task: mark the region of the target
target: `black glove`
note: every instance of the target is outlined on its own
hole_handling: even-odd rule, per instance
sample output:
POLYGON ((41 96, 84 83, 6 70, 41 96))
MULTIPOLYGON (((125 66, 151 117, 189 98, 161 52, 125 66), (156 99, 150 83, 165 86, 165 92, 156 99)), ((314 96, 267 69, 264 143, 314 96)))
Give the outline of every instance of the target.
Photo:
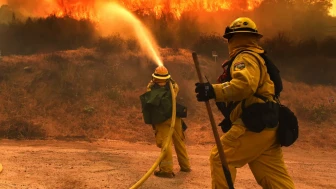
POLYGON ((215 94, 214 90, 212 86, 209 82, 205 83, 196 83, 195 86, 196 86, 195 91, 197 94, 196 96, 198 101, 209 101, 207 100, 215 98, 215 94))

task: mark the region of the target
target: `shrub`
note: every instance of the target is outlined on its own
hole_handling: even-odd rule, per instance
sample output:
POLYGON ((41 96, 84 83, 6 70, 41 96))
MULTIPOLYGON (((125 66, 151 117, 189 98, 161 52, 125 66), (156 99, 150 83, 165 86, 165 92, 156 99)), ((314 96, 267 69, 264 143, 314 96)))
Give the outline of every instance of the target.
POLYGON ((23 120, 19 119, 14 119, 0 123, 0 137, 2 137, 10 139, 41 139, 45 138, 46 134, 45 130, 39 125, 34 124, 28 121, 23 120))
POLYGON ((97 37, 95 26, 90 20, 77 20, 68 16, 62 17, 56 17, 55 15, 51 15, 46 18, 39 18, 37 19, 29 18, 24 22, 16 20, 9 23, 4 23, 0 24, 0 48, 4 55, 13 54, 31 54, 41 52, 50 52, 58 50, 76 49, 82 46, 88 47, 92 47, 97 37))
POLYGON ((219 35, 215 34, 202 34, 196 41, 193 46, 192 49, 198 53, 208 56, 212 56, 212 51, 217 51, 217 53, 219 56, 228 54, 228 48, 225 39, 219 35))
POLYGON ((298 113, 302 116, 307 120, 311 121, 318 124, 329 120, 334 115, 335 111, 329 107, 324 104, 309 105, 309 104, 307 105, 302 105, 297 108, 298 113))
POLYGON ((117 88, 110 88, 112 89, 108 90, 107 94, 108 98, 114 101, 120 101, 122 97, 122 95, 121 91, 117 88))
POLYGON ((106 37, 100 37, 96 45, 97 51, 103 53, 103 54, 114 53, 119 53, 124 51, 125 49, 125 40, 121 38, 122 37, 118 34, 116 35, 114 35, 106 37))
POLYGON ((334 37, 329 36, 327 37, 323 40, 321 41, 320 46, 320 50, 319 48, 320 52, 319 53, 327 57, 331 57, 336 58, 336 52, 335 54, 336 44, 336 38, 334 37))
POLYGON ((294 44, 290 37, 288 33, 284 32, 280 32, 272 38, 266 39, 262 42, 263 47, 271 54, 277 57, 282 59, 287 57, 292 56, 294 47, 293 46, 294 44))

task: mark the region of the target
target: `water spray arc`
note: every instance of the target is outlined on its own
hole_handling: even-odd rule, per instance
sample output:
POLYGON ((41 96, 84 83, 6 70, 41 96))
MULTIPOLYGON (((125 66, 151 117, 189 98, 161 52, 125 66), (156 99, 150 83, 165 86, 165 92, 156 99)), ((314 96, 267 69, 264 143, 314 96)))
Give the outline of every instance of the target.
MULTIPOLYGON (((163 66, 163 63, 160 58, 157 50, 158 48, 154 40, 147 29, 143 25, 138 19, 127 10, 119 5, 115 3, 110 3, 105 5, 101 14, 103 15, 104 13, 108 15, 113 14, 110 16, 114 16, 118 19, 124 20, 129 23, 133 26, 134 32, 143 51, 159 66, 163 66)), ((166 153, 168 148, 170 147, 176 119, 176 99, 171 81, 169 81, 169 85, 171 93, 172 99, 172 113, 171 124, 170 129, 168 135, 168 140, 164 145, 159 156, 152 166, 143 177, 129 189, 135 189, 141 186, 152 174, 164 157, 166 153)))
POLYGON ((163 66, 162 61, 159 56, 158 47, 155 41, 150 33, 142 23, 139 19, 138 19, 130 12, 123 7, 115 3, 105 3, 97 6, 101 7, 99 15, 101 21, 98 23, 101 29, 105 28, 109 25, 113 24, 114 27, 118 27, 118 24, 115 24, 115 22, 119 22, 121 24, 125 24, 124 21, 130 26, 132 26, 133 32, 132 34, 136 36, 137 40, 139 43, 141 48, 146 54, 150 58, 159 66, 163 66))

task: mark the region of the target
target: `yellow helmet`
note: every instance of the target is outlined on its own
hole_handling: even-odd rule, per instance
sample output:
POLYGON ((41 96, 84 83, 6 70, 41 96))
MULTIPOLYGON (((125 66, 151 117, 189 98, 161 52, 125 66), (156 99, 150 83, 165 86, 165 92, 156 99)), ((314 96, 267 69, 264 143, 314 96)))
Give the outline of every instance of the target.
POLYGON ((162 66, 158 66, 155 70, 153 74, 151 75, 155 78, 160 79, 169 79, 171 77, 166 67, 162 66))
POLYGON ((245 17, 240 17, 233 21, 230 26, 226 27, 225 32, 223 37, 227 39, 231 38, 233 34, 238 33, 250 33, 255 34, 261 38, 262 36, 262 35, 258 33, 257 27, 255 23, 249 18, 245 17))

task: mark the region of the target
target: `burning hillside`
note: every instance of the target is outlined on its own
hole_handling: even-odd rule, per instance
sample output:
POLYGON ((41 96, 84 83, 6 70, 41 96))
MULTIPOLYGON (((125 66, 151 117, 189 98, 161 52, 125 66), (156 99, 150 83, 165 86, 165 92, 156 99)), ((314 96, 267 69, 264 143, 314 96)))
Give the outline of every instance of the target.
MULTIPOLYGON (((335 18, 330 17, 336 14, 335 0, 300 0, 296 1, 290 0, 159 0, 155 1, 149 0, 32 0, 28 1, 22 0, 0 0, 0 5, 8 5, 0 7, 0 23, 6 23, 11 22, 14 18, 25 21, 27 17, 40 18, 38 17, 46 18, 51 15, 58 17, 69 16, 77 20, 84 19, 88 19, 96 23, 102 21, 104 26, 108 26, 112 23, 105 24, 103 20, 113 20, 120 17, 113 14, 112 10, 108 11, 104 11, 111 3, 116 2, 132 12, 152 31, 158 27, 162 28, 167 27, 177 28, 176 24, 179 22, 192 30, 186 34, 192 36, 199 31, 207 33, 211 32, 222 33, 225 27, 235 18, 241 16, 246 16, 250 17, 258 23, 258 28, 266 36, 272 35, 280 31, 287 31, 298 37, 307 37, 329 35, 331 26, 334 28, 335 18), (159 23, 164 20, 168 23, 159 23), (191 23, 181 23, 186 21, 191 23)), ((158 35, 165 35, 161 33, 158 35)))
POLYGON ((179 18, 183 12, 196 11, 200 11, 215 12, 221 10, 252 10, 259 5, 264 0, 191 0, 163 0, 159 1, 145 0, 119 0, 115 1, 107 0, 47 0, 37 1, 9 0, 3 0, 0 4, 8 4, 9 6, 17 9, 25 15, 43 17, 53 14, 59 16, 70 15, 76 18, 89 18, 95 20, 100 19, 99 9, 107 4, 107 3, 116 2, 122 5, 132 11, 137 11, 146 14, 150 14, 154 13, 157 17, 160 17, 162 13, 171 13, 177 18, 179 18))
MULTIPOLYGON (((0 5, 6 4, 18 11, 27 16, 41 17, 45 17, 51 14, 61 17, 61 16, 70 15, 75 18, 80 19, 87 19, 87 18, 98 21, 102 15, 99 14, 101 7, 105 7, 107 3, 116 2, 122 5, 126 8, 132 11, 140 12, 143 14, 155 14, 157 18, 164 14, 170 13, 174 15, 175 18, 180 18, 183 13, 188 12, 214 12, 226 10, 247 11, 252 11, 264 2, 273 2, 270 0, 162 0, 158 1, 146 0, 75 0, 34 0, 30 1, 18 0, 1 0, 0 5)), ((331 6, 331 3, 335 4, 336 3, 330 0, 325 1, 315 0, 304 0, 301 4, 317 4, 321 3, 323 4, 327 3, 330 11, 330 15, 336 15, 336 8, 331 6)), ((289 0, 285 0, 286 3, 294 3, 289 0)), ((281 2, 280 0, 275 2, 281 2)))

